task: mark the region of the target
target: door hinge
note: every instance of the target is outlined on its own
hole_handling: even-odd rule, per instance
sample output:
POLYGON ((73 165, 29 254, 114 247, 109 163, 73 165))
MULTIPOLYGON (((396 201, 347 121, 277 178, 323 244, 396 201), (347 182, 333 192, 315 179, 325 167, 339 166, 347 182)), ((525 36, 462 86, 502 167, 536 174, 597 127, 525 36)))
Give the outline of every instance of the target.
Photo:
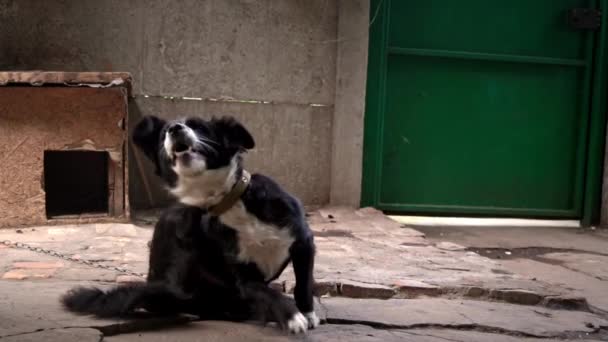
POLYGON ((568 22, 569 26, 575 29, 588 30, 596 30, 600 28, 601 24, 601 11, 597 9, 585 8, 573 8, 568 11, 568 22))

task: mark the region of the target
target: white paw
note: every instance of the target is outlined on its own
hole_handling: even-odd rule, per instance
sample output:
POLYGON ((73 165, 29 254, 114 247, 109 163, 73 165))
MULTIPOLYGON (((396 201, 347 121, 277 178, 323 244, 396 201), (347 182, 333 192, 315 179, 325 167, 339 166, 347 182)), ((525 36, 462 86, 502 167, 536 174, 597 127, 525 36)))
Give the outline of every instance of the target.
POLYGON ((307 319, 308 323, 308 328, 313 329, 314 329, 319 326, 320 322, 320 320, 319 318, 314 311, 310 311, 312 312, 304 313, 304 315, 307 319))
POLYGON ((306 317, 298 311, 287 323, 288 328, 289 332, 295 334, 304 333, 307 331, 308 325, 308 321, 306 317))

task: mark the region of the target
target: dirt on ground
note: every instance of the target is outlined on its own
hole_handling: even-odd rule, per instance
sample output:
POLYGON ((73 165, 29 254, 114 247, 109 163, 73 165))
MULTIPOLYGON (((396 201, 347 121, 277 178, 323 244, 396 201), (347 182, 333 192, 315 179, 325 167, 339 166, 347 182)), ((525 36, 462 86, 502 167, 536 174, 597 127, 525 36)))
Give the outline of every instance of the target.
MULTIPOLYGON (((522 341, 608 340, 608 255, 608 243, 599 232, 560 231, 542 230, 543 235, 557 235, 566 240, 538 243, 538 228, 519 229, 515 235, 510 229, 478 231, 485 228, 412 228, 394 221, 373 209, 324 208, 308 212, 308 218, 315 233, 318 252, 315 269, 317 302, 316 310, 323 319, 324 325, 302 336, 287 336, 272 325, 262 327, 259 323, 202 322, 188 316, 157 319, 123 320, 101 320, 67 313, 59 306, 58 297, 73 285, 112 286, 116 284, 144 280, 147 265, 148 243, 151 237, 154 211, 137 215, 134 224, 96 224, 0 230, 0 261, 0 341, 244 341, 292 340, 335 341, 522 341)), ((274 286, 290 294, 294 285, 292 270, 288 268, 274 286)))

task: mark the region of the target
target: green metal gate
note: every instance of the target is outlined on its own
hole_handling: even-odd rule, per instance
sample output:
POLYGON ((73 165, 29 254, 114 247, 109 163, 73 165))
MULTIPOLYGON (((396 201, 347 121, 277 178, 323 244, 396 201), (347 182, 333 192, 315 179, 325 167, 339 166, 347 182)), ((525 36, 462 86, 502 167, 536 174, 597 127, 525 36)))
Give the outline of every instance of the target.
POLYGON ((605 125, 604 104, 604 65, 605 15, 599 28, 575 28, 586 23, 593 27, 592 17, 568 11, 575 8, 597 9, 606 1, 584 0, 521 0, 499 1, 477 0, 372 0, 365 132, 364 173, 362 204, 395 212, 526 217, 583 218, 589 221, 597 217, 605 125), (569 13, 575 17, 568 22, 569 13))

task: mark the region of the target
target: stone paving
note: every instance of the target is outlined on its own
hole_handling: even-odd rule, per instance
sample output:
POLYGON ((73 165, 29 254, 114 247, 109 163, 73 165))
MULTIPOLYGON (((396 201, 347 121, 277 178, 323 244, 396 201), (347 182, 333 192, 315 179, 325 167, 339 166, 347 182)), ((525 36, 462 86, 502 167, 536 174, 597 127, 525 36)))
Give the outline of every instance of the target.
MULTIPOLYGON (((11 341, 204 341, 282 340, 341 341, 503 341, 602 340, 608 338, 608 317, 603 310, 607 293, 605 259, 595 252, 589 252, 591 257, 559 252, 547 256, 560 263, 550 264, 524 258, 504 260, 486 257, 455 243, 442 239, 428 239, 422 232, 404 226, 371 209, 326 208, 309 213, 309 220, 316 235, 318 253, 316 265, 317 293, 321 298, 317 309, 326 324, 304 336, 286 336, 272 327, 224 322, 193 322, 191 317, 137 321, 101 320, 85 316, 75 316, 62 310, 58 303, 59 295, 76 284, 94 284, 105 286, 123 282, 142 281, 140 277, 80 263, 25 249, 17 249, 0 244, 0 340, 11 341), (574 285, 582 267, 596 283, 574 285)), ((0 241, 8 240, 59 252, 67 257, 109 267, 117 266, 139 273, 146 272, 148 246, 153 228, 144 220, 136 224, 97 224, 74 226, 35 227, 0 231, 0 241)), ((289 293, 293 287, 292 269, 288 269, 275 285, 289 293)))
POLYGON ((477 229, 462 227, 419 227, 425 232, 430 243, 438 243, 447 240, 466 245, 468 250, 475 251, 499 263, 501 267, 522 277, 549 284, 556 290, 568 293, 573 297, 585 298, 591 311, 608 314, 608 229, 581 229, 546 227, 528 228, 484 227, 477 229))

